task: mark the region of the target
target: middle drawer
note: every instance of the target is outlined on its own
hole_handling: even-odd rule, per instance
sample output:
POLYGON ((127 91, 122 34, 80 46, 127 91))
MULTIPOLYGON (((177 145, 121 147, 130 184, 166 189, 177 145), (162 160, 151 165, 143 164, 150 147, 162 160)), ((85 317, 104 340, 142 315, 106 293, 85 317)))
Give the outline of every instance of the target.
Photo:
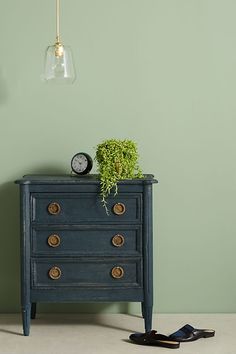
POLYGON ((124 226, 84 226, 56 227, 36 227, 32 229, 31 238, 31 243, 32 253, 35 255, 66 255, 115 255, 125 255, 136 256, 142 254, 142 230, 140 225, 124 226))

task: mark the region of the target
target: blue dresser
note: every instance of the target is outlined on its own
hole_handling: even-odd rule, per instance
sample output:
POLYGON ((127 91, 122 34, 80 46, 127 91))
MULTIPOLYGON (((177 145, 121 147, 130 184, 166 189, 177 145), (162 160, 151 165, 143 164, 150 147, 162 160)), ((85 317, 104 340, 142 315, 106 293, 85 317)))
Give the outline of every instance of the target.
POLYGON ((146 332, 152 329, 153 284, 152 237, 152 185, 157 182, 152 175, 145 175, 143 179, 133 179, 119 182, 117 196, 111 195, 108 199, 108 216, 101 202, 100 191, 100 182, 97 175, 89 175, 80 177, 67 175, 50 176, 38 175, 28 175, 15 182, 20 185, 21 245, 21 299, 24 335, 29 335, 30 327, 30 320, 36 316, 36 303, 44 302, 141 302, 146 332))

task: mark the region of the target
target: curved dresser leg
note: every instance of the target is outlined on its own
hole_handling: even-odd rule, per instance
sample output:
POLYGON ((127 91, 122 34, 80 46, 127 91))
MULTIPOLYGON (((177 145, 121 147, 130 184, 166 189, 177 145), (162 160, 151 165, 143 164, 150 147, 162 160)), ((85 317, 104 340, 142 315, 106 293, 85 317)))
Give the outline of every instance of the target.
POLYGON ((142 303, 142 311, 144 320, 145 328, 145 332, 148 332, 152 330, 152 306, 148 306, 144 304, 146 303, 142 303))
POLYGON ((29 336, 30 329, 30 325, 31 309, 31 304, 27 304, 22 307, 22 312, 23 328, 23 332, 24 336, 29 336))

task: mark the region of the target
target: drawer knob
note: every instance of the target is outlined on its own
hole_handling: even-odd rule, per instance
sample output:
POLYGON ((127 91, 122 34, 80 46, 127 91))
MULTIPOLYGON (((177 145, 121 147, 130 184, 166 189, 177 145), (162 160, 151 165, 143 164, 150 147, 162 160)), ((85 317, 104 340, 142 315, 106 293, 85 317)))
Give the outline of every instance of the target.
POLYGON ((54 280, 56 280, 60 278, 62 273, 60 268, 56 266, 52 267, 49 271, 49 273, 48 273, 50 278, 54 280))
POLYGON ((117 234, 113 236, 112 239, 112 244, 116 247, 122 247, 124 244, 125 240, 123 235, 117 234))
POLYGON ((60 238, 60 236, 56 234, 53 234, 49 236, 47 241, 49 246, 51 247, 55 247, 54 248, 59 246, 61 241, 60 238))
POLYGON ((119 215, 123 215, 125 213, 126 209, 125 205, 122 203, 117 203, 113 206, 113 210, 114 214, 119 215))
POLYGON ((52 215, 56 215, 60 213, 61 209, 60 205, 56 202, 53 202, 49 204, 47 210, 48 208, 48 212, 52 215))
POLYGON ((113 267, 111 271, 111 274, 113 278, 118 279, 122 278, 124 275, 124 269, 122 267, 118 266, 114 267, 113 267))

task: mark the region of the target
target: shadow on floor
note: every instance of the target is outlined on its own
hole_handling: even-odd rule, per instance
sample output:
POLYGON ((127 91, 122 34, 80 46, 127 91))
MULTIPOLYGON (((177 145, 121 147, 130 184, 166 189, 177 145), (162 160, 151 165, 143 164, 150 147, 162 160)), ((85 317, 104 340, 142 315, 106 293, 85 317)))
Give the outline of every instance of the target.
MULTIPOLYGON (((111 329, 120 330, 125 332, 132 333, 135 329, 126 327, 126 322, 129 322, 127 318, 132 317, 139 318, 141 321, 142 317, 141 316, 133 315, 126 315, 122 314, 123 324, 124 325, 120 326, 120 321, 119 317, 116 322, 116 315, 111 318, 110 314, 60 314, 38 314, 35 320, 31 320, 31 325, 36 327, 37 326, 43 326, 41 325, 57 327, 58 326, 63 326, 67 325, 72 326, 81 326, 92 325, 111 329)), ((0 332, 9 334, 18 335, 24 335, 20 332, 4 328, 13 326, 22 327, 21 318, 21 314, 11 315, 0 317, 0 332)))

